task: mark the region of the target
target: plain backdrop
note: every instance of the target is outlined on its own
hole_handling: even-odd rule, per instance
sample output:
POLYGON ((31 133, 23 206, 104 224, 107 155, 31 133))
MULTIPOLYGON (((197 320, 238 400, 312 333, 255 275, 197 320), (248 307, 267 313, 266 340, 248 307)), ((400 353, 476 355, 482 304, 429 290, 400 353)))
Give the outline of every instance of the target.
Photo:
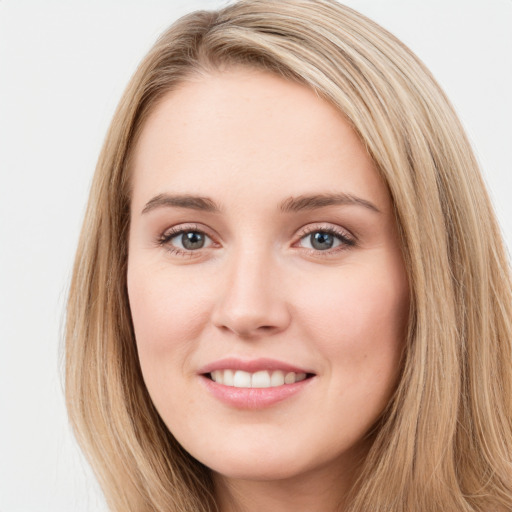
MULTIPOLYGON (((70 433, 64 408, 61 378, 61 340, 64 306, 73 257, 92 175, 107 126, 128 79, 159 33, 181 14, 200 8, 216 8, 227 3, 219 0, 80 0, 0 0, 0 512, 89 512, 106 510, 102 497, 70 433)), ((383 25, 409 45, 430 68, 455 105, 473 143, 493 199, 508 247, 512 247, 512 0, 349 0, 345 2, 383 25)))

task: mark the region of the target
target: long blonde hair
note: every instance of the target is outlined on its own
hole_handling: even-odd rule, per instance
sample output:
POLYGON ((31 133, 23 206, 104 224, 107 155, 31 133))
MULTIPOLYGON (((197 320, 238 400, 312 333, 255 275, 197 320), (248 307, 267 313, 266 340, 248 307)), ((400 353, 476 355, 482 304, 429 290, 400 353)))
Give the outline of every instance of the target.
POLYGON ((243 0, 216 12, 197 11, 180 19, 161 36, 140 65, 122 97, 99 158, 79 244, 69 297, 66 336, 66 401, 73 428, 98 477, 112 512, 216 511, 210 471, 183 450, 159 418, 143 382, 137 356, 126 289, 127 238, 130 206, 129 160, 132 148, 148 115, 161 97, 192 75, 232 65, 244 65, 270 71, 311 88, 342 111, 360 137, 385 180, 393 200, 411 291, 411 311, 401 378, 394 397, 373 432, 374 442, 349 501, 349 512, 451 512, 512 510, 512 287, 506 251, 470 145, 450 103, 423 64, 401 42, 372 21, 333 0, 243 0))

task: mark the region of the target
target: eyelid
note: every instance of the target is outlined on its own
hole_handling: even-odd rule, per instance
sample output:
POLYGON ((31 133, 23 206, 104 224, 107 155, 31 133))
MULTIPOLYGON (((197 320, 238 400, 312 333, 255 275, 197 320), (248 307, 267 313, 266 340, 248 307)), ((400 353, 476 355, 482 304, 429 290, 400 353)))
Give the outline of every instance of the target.
MULTIPOLYGON (((206 249, 215 248, 220 246, 215 237, 209 233, 210 230, 195 223, 185 223, 168 228, 157 238, 157 245, 166 248, 170 253, 182 256, 197 257, 206 249), (195 232, 200 233, 209 238, 212 244, 206 247, 202 247, 197 249, 187 249, 174 246, 170 244, 170 240, 186 232, 195 232)), ((295 247, 307 236, 317 232, 322 232, 331 234, 339 240, 340 244, 336 247, 324 250, 302 247, 301 249, 306 252, 315 256, 326 257, 332 256, 341 251, 349 249, 357 244, 357 238, 348 230, 339 226, 327 223, 316 223, 306 225, 301 228, 297 234, 297 239, 292 246, 295 247)))
POLYGON ((214 236, 209 233, 209 230, 194 223, 189 224, 185 223, 170 227, 163 231, 157 240, 157 245, 166 248, 169 252, 173 254, 191 256, 189 257, 199 256, 202 251, 216 245, 219 245, 214 236), (169 243, 175 237, 188 232, 196 232, 202 234, 211 240, 212 244, 207 247, 203 247, 198 249, 186 249, 174 246, 169 243))
POLYGON ((335 256, 338 252, 347 250, 357 245, 358 240, 348 229, 336 225, 325 223, 319 223, 317 224, 308 224, 300 229, 297 235, 298 239, 294 244, 294 247, 301 242, 304 238, 313 233, 320 232, 328 233, 338 238, 340 244, 333 248, 325 250, 306 248, 301 248, 305 251, 317 257, 326 257, 335 256))
POLYGON ((184 232, 197 232, 202 233, 212 238, 210 234, 208 229, 196 223, 182 223, 177 225, 166 228, 161 234, 160 237, 162 239, 166 238, 170 238, 184 232))
POLYGON ((298 237, 301 238, 311 233, 316 232, 331 232, 345 238, 350 239, 355 241, 356 237, 347 229, 337 225, 325 222, 319 222, 317 223, 311 223, 307 224, 299 229, 298 233, 298 237))

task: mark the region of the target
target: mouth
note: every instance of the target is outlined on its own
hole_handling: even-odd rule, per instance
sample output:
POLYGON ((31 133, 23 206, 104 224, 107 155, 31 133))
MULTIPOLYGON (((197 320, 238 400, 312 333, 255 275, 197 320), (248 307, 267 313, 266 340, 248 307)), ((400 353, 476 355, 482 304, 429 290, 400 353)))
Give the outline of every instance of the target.
POLYGON ((246 360, 235 357, 227 357, 204 366, 198 372, 202 382, 208 392, 214 397, 230 407, 238 409, 261 409, 270 407, 305 392, 310 387, 316 376, 310 369, 292 365, 286 362, 267 358, 262 358, 246 360))
POLYGON ((203 375, 216 383, 226 386, 238 388, 273 388, 290 385, 303 381, 314 376, 312 373, 288 371, 282 370, 262 370, 251 373, 247 371, 234 369, 218 369, 203 375))

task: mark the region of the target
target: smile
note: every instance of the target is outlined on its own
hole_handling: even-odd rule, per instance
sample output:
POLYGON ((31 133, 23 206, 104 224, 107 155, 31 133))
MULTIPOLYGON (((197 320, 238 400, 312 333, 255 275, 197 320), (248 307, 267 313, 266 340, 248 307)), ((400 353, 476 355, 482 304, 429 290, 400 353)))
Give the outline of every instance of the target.
POLYGON ((297 383, 307 379, 307 374, 303 372, 290 372, 279 370, 269 371, 265 370, 252 373, 242 370, 228 369, 212 371, 209 375, 212 380, 217 383, 237 388, 265 388, 278 387, 297 383))
POLYGON ((286 362, 267 358, 244 360, 234 357, 228 357, 203 366, 198 372, 201 383, 211 396, 230 407, 238 409, 262 409, 276 405, 286 400, 303 393, 316 381, 316 372, 312 372, 310 368, 295 366, 286 362))

